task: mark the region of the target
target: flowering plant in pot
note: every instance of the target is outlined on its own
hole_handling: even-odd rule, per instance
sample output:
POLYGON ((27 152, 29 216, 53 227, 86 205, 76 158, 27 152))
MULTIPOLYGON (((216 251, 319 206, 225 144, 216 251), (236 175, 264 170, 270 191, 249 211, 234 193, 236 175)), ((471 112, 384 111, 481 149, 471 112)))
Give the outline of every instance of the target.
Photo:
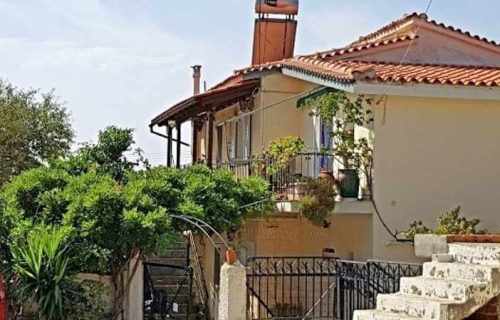
POLYGON ((303 150, 305 146, 304 142, 300 137, 290 136, 274 139, 260 156, 258 161, 255 162, 258 164, 258 171, 261 175, 265 176, 270 180, 274 180, 274 176, 288 176, 287 181, 288 183, 292 183, 293 188, 287 188, 287 191, 279 196, 290 201, 298 200, 303 192, 303 184, 300 180, 301 176, 294 173, 295 167, 295 160, 303 150))
POLYGON ((299 137, 291 136, 279 138, 272 140, 268 147, 263 153, 262 157, 266 163, 266 172, 271 175, 275 174, 289 166, 290 162, 295 158, 304 150, 305 144, 303 140, 299 137))

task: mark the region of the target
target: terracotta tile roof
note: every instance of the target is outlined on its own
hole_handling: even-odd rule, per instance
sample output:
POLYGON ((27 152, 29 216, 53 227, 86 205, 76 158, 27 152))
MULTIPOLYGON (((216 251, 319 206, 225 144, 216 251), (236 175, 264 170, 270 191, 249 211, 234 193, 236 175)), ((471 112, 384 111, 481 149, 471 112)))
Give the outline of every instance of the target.
POLYGON ((338 49, 334 49, 322 52, 319 52, 308 56, 314 56, 323 58, 323 59, 331 57, 339 57, 354 53, 362 52, 367 50, 372 49, 388 46, 395 44, 409 42, 418 38, 418 36, 412 33, 411 34, 407 34, 388 39, 384 39, 379 41, 356 44, 356 43, 346 47, 338 49))
POLYGON ((355 62, 349 62, 354 70, 361 68, 367 68, 375 70, 373 76, 367 75, 370 79, 383 82, 418 83, 452 85, 500 87, 500 67, 466 66, 441 65, 393 64, 377 63, 355 62))
POLYGON ((215 101, 222 104, 226 102, 230 103, 245 96, 250 95, 259 86, 260 82, 259 80, 244 80, 243 77, 237 75, 233 75, 206 92, 191 97, 180 102, 169 108, 164 112, 159 115, 152 120, 150 126, 161 125, 167 121, 172 120, 175 118, 184 118, 186 114, 195 114, 199 112, 206 111, 201 107, 215 101))
POLYGON ((500 67, 466 66, 440 65, 418 64, 401 64, 377 62, 366 62, 349 60, 339 61, 327 61, 313 57, 299 57, 272 64, 268 64, 249 68, 239 71, 238 74, 244 74, 258 71, 287 69, 329 80, 353 83, 358 80, 377 82, 404 83, 417 83, 451 85, 476 86, 500 87, 500 67))
POLYGON ((454 32, 458 33, 461 35, 492 45, 496 47, 500 47, 500 44, 496 42, 480 36, 471 34, 470 32, 442 23, 438 22, 435 20, 430 20, 426 13, 420 13, 415 12, 406 15, 401 18, 392 22, 376 31, 365 36, 360 37, 359 40, 355 41, 352 45, 358 45, 367 42, 375 41, 382 37, 399 30, 415 19, 419 19, 419 20, 444 29, 454 32))

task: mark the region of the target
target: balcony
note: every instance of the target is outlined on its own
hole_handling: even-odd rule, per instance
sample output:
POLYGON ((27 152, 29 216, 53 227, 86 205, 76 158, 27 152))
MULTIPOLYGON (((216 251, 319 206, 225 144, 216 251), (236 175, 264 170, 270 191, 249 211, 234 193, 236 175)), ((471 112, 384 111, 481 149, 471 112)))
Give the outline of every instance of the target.
POLYGON ((319 177, 321 172, 334 172, 334 155, 325 153, 301 153, 289 162, 287 166, 281 168, 270 173, 268 169, 274 164, 269 160, 254 159, 244 160, 235 160, 217 164, 218 168, 227 169, 233 172, 237 177, 260 176, 269 182, 271 190, 282 200, 288 200, 292 201, 300 199, 303 194, 303 190, 301 187, 306 178, 315 178, 319 177))
MULTIPOLYGON (((260 176, 269 182, 270 190, 274 193, 277 200, 277 207, 278 211, 286 214, 299 212, 300 208, 299 202, 305 194, 305 180, 309 178, 318 178, 322 175, 326 174, 337 173, 340 167, 333 154, 325 153, 301 153, 289 162, 287 166, 270 174, 267 168, 272 165, 272 162, 259 159, 239 160, 235 160, 223 163, 218 163, 217 168, 230 170, 238 177, 260 176)), ((339 197, 333 213, 338 214, 359 214, 364 215, 373 213, 374 209, 369 197, 358 199, 357 197, 351 198, 345 198, 339 197)), ((337 185, 337 192, 341 185, 337 185)))

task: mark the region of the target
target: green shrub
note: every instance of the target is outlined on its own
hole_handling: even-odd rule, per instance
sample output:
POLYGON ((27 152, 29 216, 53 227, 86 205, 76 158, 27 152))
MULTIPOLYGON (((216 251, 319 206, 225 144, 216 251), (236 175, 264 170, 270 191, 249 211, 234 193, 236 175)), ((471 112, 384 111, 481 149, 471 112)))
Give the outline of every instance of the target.
POLYGON ((65 244, 65 239, 67 234, 67 230, 60 228, 52 228, 43 226, 39 226, 30 233, 26 241, 19 243, 12 247, 13 263, 12 272, 16 275, 17 281, 14 292, 18 301, 35 304, 38 309, 38 319, 53 320, 66 319, 65 308, 66 300, 71 292, 73 281, 72 275, 68 267, 68 262, 69 258, 66 256, 67 248, 65 244))
POLYGON ((407 239, 409 239, 413 240, 417 234, 429 234, 434 232, 431 229, 424 225, 422 221, 415 221, 410 224, 410 228, 402 232, 402 235, 407 239))
POLYGON ((422 221, 415 221, 410 224, 410 228, 402 232, 406 239, 414 240, 416 234, 433 234, 446 235, 477 234, 481 234, 487 231, 476 229, 480 223, 480 219, 469 219, 460 215, 461 207, 459 206, 446 212, 439 216, 437 221, 438 223, 436 229, 432 229, 424 225, 422 221))
POLYGON ((305 144, 303 140, 299 137, 290 136, 273 140, 263 154, 263 157, 267 165, 266 169, 268 174, 274 174, 280 170, 285 168, 289 165, 290 161, 294 159, 305 148, 305 144))
POLYGON ((94 281, 86 280, 79 283, 75 283, 73 291, 70 297, 71 304, 67 304, 66 310, 67 318, 69 320, 93 320, 112 319, 106 306, 106 301, 105 297, 110 295, 109 289, 104 284, 94 281))
POLYGON ((301 213, 304 216, 314 224, 326 227, 329 226, 328 217, 335 207, 335 192, 333 183, 327 179, 307 179, 305 182, 305 193, 300 202, 301 213))
POLYGON ((469 219, 460 215, 461 207, 459 206, 444 213, 438 219, 438 225, 435 231, 436 234, 446 235, 449 234, 472 234, 485 233, 485 230, 478 230, 477 228, 480 223, 480 220, 475 218, 469 219))

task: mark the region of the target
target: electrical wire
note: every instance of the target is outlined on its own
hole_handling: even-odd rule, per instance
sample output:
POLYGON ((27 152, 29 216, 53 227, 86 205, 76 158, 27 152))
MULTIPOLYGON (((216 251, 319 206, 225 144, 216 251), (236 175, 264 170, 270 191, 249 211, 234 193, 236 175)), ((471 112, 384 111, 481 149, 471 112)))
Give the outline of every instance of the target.
MULTIPOLYGON (((420 30, 421 26, 419 25, 418 25, 415 31, 415 37, 412 38, 404 54, 399 63, 399 65, 402 65, 408 56, 412 46, 420 30)), ((426 8, 424 12, 425 15, 427 15, 433 3, 433 0, 429 0, 426 8)))
MULTIPOLYGON (((375 212, 378 219, 386 231, 392 238, 398 242, 412 242, 412 240, 399 238, 397 232, 392 231, 389 226, 383 218, 381 213, 378 208, 374 195, 371 195, 371 202, 373 206, 375 212)), ((398 65, 402 65, 407 58, 411 50, 412 45, 417 37, 421 27, 422 26, 418 25, 415 31, 415 37, 412 38, 406 49, 404 54, 401 59, 398 65)), ((385 125, 386 110, 388 98, 387 92, 382 95, 384 102, 384 118, 383 120, 385 125)), ((430 10, 434 0, 429 0, 424 13, 426 16, 430 10)))

